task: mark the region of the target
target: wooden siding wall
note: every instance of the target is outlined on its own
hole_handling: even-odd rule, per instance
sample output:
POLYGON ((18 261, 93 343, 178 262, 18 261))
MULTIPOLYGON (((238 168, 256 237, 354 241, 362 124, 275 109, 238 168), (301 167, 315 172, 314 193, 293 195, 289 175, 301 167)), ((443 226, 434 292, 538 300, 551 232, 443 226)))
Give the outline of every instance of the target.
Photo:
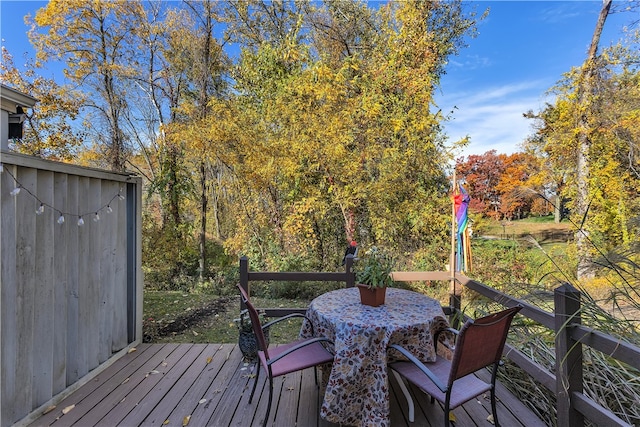
POLYGON ((141 282, 139 256, 139 228, 140 178, 44 161, 24 156, 2 153, 0 159, 4 170, 0 175, 0 231, 1 254, 0 281, 0 427, 10 426, 81 379, 140 336, 141 322, 139 311, 141 282), (18 185, 22 188, 15 197, 9 193, 18 185), (61 225, 57 222, 61 211, 66 219, 61 225), (35 214, 40 204, 44 205, 44 213, 35 214), (83 215, 84 225, 78 226, 78 215, 83 215), (95 211, 100 219, 94 222, 95 211), (107 213, 107 204, 113 212, 107 213))

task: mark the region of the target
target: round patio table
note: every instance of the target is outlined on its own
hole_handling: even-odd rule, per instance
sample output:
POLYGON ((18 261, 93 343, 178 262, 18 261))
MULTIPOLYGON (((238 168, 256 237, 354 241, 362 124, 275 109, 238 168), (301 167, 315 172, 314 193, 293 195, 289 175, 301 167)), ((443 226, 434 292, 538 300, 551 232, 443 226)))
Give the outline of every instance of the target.
MULTIPOLYGON (((325 293, 312 301, 306 313, 316 335, 329 338, 334 344, 335 359, 326 382, 326 389, 320 413, 323 418, 331 422, 356 426, 384 427, 389 425, 388 355, 387 348, 391 343, 403 346, 423 362, 434 361, 436 356, 433 340, 434 333, 449 326, 439 302, 420 293, 396 288, 387 288, 386 303, 376 308, 361 304, 358 288, 346 288, 325 293)), ((305 339, 312 335, 309 321, 305 320, 300 335, 305 339)))

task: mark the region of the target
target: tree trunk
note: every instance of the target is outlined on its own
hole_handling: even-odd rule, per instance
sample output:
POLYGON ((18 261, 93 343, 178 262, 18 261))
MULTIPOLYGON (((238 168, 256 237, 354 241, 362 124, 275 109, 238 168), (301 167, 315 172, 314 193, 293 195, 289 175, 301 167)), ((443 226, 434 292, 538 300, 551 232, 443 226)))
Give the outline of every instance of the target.
POLYGON ((168 169, 169 178, 167 182, 167 188, 169 207, 169 211, 173 222, 172 226, 178 229, 181 222, 179 204, 178 179, 178 148, 172 143, 169 147, 167 155, 168 155, 168 169))
POLYGON ((122 101, 117 96, 114 86, 113 76, 110 73, 104 76, 106 99, 108 103, 108 115, 109 125, 111 129, 110 142, 110 162, 112 171, 125 172, 124 149, 124 138, 120 124, 120 116, 121 110, 120 105, 122 101))
POLYGON ((215 184, 212 189, 211 195, 213 207, 215 234, 216 239, 220 240, 222 237, 221 225, 220 216, 221 215, 220 208, 220 190, 222 186, 222 166, 217 162, 218 164, 212 174, 215 178, 215 184))
POLYGON ((200 163, 201 202, 201 223, 199 243, 199 254, 200 258, 199 263, 199 278, 200 282, 204 282, 204 276, 206 269, 206 239, 207 207, 207 203, 206 172, 206 167, 204 161, 200 163))
POLYGON ((556 197, 556 201, 554 207, 554 221, 557 225, 558 224, 562 221, 563 217, 563 211, 564 207, 563 198, 561 195, 557 194, 556 197))
POLYGON ((578 88, 578 107, 580 111, 577 126, 578 149, 576 178, 577 182, 576 211, 580 221, 580 226, 575 235, 578 259, 577 274, 578 280, 592 278, 594 274, 592 263, 591 249, 588 229, 586 224, 589 202, 590 159, 589 157, 591 142, 589 134, 589 120, 588 116, 590 108, 589 101, 594 87, 593 80, 596 75, 596 65, 597 49, 604 25, 610 11, 612 0, 604 0, 596 25, 586 60, 582 70, 582 73, 578 88))

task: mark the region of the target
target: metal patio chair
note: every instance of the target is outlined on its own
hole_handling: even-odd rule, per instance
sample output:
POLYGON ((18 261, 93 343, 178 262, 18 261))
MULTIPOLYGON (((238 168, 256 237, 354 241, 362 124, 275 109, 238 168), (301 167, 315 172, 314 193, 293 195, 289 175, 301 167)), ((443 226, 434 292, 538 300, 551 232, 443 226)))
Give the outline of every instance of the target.
MULTIPOLYGON (((434 363, 422 363, 404 348, 398 345, 389 346, 406 357, 409 361, 390 362, 389 366, 395 374, 399 374, 398 381, 409 403, 409 420, 414 421, 413 402, 402 378, 415 385, 430 396, 432 404, 435 398, 443 404, 445 413, 444 420, 445 427, 449 426, 449 411, 490 390, 492 412, 495 425, 499 426, 496 408, 495 387, 496 377, 507 335, 512 319, 522 307, 517 306, 474 320, 467 320, 459 332, 451 328, 442 331, 452 331, 456 336, 455 345, 452 349, 453 355, 451 361, 439 356, 434 363), (488 366, 492 366, 491 381, 488 383, 476 377, 473 373, 488 366)), ((433 342, 437 349, 438 342, 437 334, 433 342)))
POLYGON ((318 385, 317 374, 317 366, 333 362, 334 356, 323 346, 322 342, 330 342, 327 338, 319 337, 299 340, 269 349, 263 331, 278 322, 294 317, 306 317, 302 314, 296 313, 282 317, 261 325, 258 312, 252 304, 245 290, 238 284, 241 293, 241 297, 248 310, 253 328, 258 344, 258 357, 260 362, 256 363, 257 368, 254 383, 249 400, 251 404, 258 383, 261 366, 267 371, 269 382, 269 398, 263 426, 267 425, 273 397, 273 379, 283 375, 313 367, 316 386, 318 385))

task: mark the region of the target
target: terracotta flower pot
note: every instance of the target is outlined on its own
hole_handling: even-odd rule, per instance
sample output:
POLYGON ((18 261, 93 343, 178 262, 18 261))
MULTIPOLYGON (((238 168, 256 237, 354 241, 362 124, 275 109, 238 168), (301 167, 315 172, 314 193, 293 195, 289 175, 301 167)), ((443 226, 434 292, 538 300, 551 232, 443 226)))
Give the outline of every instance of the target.
POLYGON ((385 301, 386 291, 386 287, 370 288, 364 284, 357 284, 360 293, 361 303, 367 305, 375 307, 382 305, 385 301))

